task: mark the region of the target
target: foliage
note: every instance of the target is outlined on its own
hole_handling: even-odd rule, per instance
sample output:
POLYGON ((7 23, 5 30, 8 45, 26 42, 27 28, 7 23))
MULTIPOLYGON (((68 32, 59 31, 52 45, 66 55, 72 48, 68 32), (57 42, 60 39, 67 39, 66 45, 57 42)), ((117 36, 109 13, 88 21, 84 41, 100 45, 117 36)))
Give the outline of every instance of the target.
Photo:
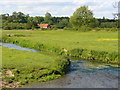
POLYGON ((50 13, 48 11, 45 15, 45 17, 52 17, 50 13))
POLYGON ((27 28, 28 26, 26 23, 3 23, 2 27, 3 27, 4 30, 8 30, 17 29, 29 29, 27 28), (26 26, 27 26, 27 27, 26 27, 26 26))
POLYGON ((117 24, 119 23, 116 22, 105 22, 101 23, 99 27, 104 28, 117 28, 117 24))
POLYGON ((92 50, 83 49, 75 48, 77 49, 70 50, 68 53, 69 56, 76 57, 80 57, 82 59, 89 60, 100 61, 110 63, 118 63, 118 53, 117 52, 109 53, 104 51, 100 51, 92 50))
POLYGON ((62 19, 57 25, 56 23, 56 28, 64 29, 62 28, 66 27, 69 27, 69 20, 67 19, 62 19))
MULTIPOLYGON (((52 26, 50 30, 52 29, 52 30, 54 29, 72 28, 72 30, 82 30, 79 28, 83 27, 81 28, 86 29, 81 31, 87 31, 87 28, 89 32, 89 28, 97 28, 95 27, 104 28, 117 28, 118 26, 117 24, 118 20, 110 19, 108 19, 104 17, 101 19, 93 18, 93 12, 90 10, 89 10, 87 6, 83 6, 79 8, 72 14, 74 15, 69 18, 70 17, 52 17, 52 16, 48 11, 45 15, 45 17, 39 16, 32 17, 27 14, 26 15, 22 12, 13 12, 12 15, 6 14, 1 14, 0 17, 2 17, 2 22, 3 26, 1 27, 5 30, 18 29, 39 29, 40 27, 39 28, 38 24, 43 23, 47 23, 51 25, 52 26)), ((67 29, 69 30, 71 29, 67 29)))
POLYGON ((89 10, 87 6, 83 6, 79 8, 73 13, 73 16, 71 16, 70 21, 73 26, 74 27, 78 28, 82 26, 91 26, 88 24, 90 24, 95 21, 93 19, 93 15, 92 11, 89 10))
POLYGON ((5 30, 18 29, 34 29, 41 28, 37 25, 39 24, 42 23, 47 23, 51 25, 53 25, 56 27, 52 27, 57 29, 59 28, 63 28, 67 26, 65 25, 68 25, 69 21, 69 17, 52 17, 52 16, 51 14, 47 12, 45 15, 45 17, 38 16, 32 17, 27 14, 26 16, 24 13, 20 12, 13 12, 13 13, 12 15, 6 14, 4 14, 0 15, 1 18, 2 16, 2 20, 3 26, 1 27, 5 30))

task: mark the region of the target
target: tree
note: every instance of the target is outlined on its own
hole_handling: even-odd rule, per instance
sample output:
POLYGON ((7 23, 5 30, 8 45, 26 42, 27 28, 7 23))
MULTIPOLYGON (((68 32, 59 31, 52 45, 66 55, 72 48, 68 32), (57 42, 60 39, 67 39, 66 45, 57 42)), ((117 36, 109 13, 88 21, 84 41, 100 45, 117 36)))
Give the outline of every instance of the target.
POLYGON ((80 28, 82 26, 86 26, 90 27, 91 24, 89 23, 93 23, 93 18, 94 20, 93 16, 93 12, 87 8, 89 7, 87 6, 83 6, 79 8, 72 14, 74 15, 70 17, 70 23, 71 23, 73 27, 80 28))
POLYGON ((52 17, 50 13, 48 11, 45 15, 45 17, 52 17))
POLYGON ((44 20, 44 18, 39 16, 37 16, 33 18, 33 21, 37 23, 35 24, 39 24, 43 22, 44 20))
POLYGON ((52 17, 50 13, 48 11, 45 15, 44 19, 44 23, 53 24, 52 17))
POLYGON ((18 23, 26 23, 27 21, 27 17, 28 19, 29 15, 25 15, 24 13, 20 12, 13 12, 11 18, 12 16, 12 20, 14 20, 11 22, 18 23))
POLYGON ((58 28, 63 29, 63 28, 68 26, 69 24, 69 20, 67 19, 62 19, 57 25, 56 23, 56 28, 58 28))
POLYGON ((27 28, 30 29, 28 28, 33 29, 37 26, 37 25, 35 21, 34 22, 34 17, 28 17, 27 24, 28 25, 27 28))

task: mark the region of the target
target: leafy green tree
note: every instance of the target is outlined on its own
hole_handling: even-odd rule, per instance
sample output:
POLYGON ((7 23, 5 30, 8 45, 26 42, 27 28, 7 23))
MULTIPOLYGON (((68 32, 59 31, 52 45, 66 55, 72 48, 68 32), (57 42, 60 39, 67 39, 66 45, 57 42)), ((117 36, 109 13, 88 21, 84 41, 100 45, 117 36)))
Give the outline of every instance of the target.
POLYGON ((34 29, 37 25, 35 21, 34 22, 34 17, 28 17, 27 26, 28 24, 27 29, 29 26, 30 29, 34 29))
POLYGON ((56 25, 56 28, 64 29, 63 28, 68 26, 69 24, 69 20, 67 19, 63 19, 56 25))
POLYGON ((28 13, 26 16, 24 13, 20 12, 13 12, 11 17, 13 21, 11 22, 18 23, 27 23, 27 18, 29 17, 28 13))
POLYGON ((93 12, 87 8, 89 7, 87 6, 83 6, 79 8, 72 14, 74 15, 70 17, 70 23, 74 26, 72 27, 80 28, 82 26, 88 26, 89 27, 92 22, 93 24, 93 18, 94 20, 93 16, 93 12))
POLYGON ((100 24, 100 27, 103 28, 117 28, 118 26, 118 22, 104 22, 100 24))
POLYGON ((100 23, 96 18, 92 18, 94 19, 91 19, 91 23, 88 24, 88 26, 93 28, 98 27, 99 27, 100 23))
POLYGON ((44 18, 39 16, 37 16, 33 18, 33 21, 37 23, 35 24, 39 24, 43 22, 44 20, 44 18))
POLYGON ((48 11, 45 15, 45 17, 52 17, 50 13, 48 11))
POLYGON ((52 17, 52 15, 48 12, 45 14, 44 21, 43 23, 53 24, 52 17))

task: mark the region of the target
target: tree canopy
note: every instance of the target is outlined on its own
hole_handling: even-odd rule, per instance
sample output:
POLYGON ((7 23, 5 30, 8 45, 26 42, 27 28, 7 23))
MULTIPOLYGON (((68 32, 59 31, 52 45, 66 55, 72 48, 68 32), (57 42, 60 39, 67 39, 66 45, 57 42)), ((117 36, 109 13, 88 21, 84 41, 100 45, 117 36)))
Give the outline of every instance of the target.
POLYGON ((87 6, 83 6, 79 8, 72 14, 74 15, 70 17, 70 21, 73 26, 75 27, 88 26, 89 26, 90 23, 92 23, 94 18, 93 17, 93 12, 87 8, 89 7, 87 6))
POLYGON ((48 12, 46 12, 45 17, 39 16, 37 16, 33 17, 28 15, 30 14, 25 14, 22 12, 13 12, 12 15, 6 14, 1 14, 0 17, 3 17, 1 18, 2 24, 2 28, 6 30, 17 29, 34 29, 41 28, 37 25, 39 24, 44 23, 50 24, 51 25, 51 29, 58 29, 75 30, 83 30, 84 28, 82 27, 86 27, 85 28, 85 30, 89 30, 87 29, 86 29, 87 27, 94 28, 98 27, 101 28, 117 28, 118 26, 118 20, 112 19, 108 19, 104 17, 102 19, 94 18, 93 16, 93 12, 87 8, 89 7, 87 6, 83 6, 79 8, 78 8, 69 19, 69 17, 52 17, 52 15, 48 12))
POLYGON ((45 15, 45 17, 52 17, 52 16, 48 11, 45 15))

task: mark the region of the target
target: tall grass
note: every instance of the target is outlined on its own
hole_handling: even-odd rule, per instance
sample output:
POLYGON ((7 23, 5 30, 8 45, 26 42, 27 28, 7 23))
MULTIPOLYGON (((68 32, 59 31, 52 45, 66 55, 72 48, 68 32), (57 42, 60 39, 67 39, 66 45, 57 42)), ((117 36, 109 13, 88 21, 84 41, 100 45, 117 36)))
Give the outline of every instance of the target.
POLYGON ((109 63, 113 63, 116 64, 114 63, 118 64, 119 63, 118 58, 118 53, 116 52, 111 52, 111 53, 103 51, 98 51, 92 50, 82 49, 76 48, 78 49, 75 49, 68 51, 68 55, 74 57, 78 57, 82 59, 95 61, 99 61, 109 63))

